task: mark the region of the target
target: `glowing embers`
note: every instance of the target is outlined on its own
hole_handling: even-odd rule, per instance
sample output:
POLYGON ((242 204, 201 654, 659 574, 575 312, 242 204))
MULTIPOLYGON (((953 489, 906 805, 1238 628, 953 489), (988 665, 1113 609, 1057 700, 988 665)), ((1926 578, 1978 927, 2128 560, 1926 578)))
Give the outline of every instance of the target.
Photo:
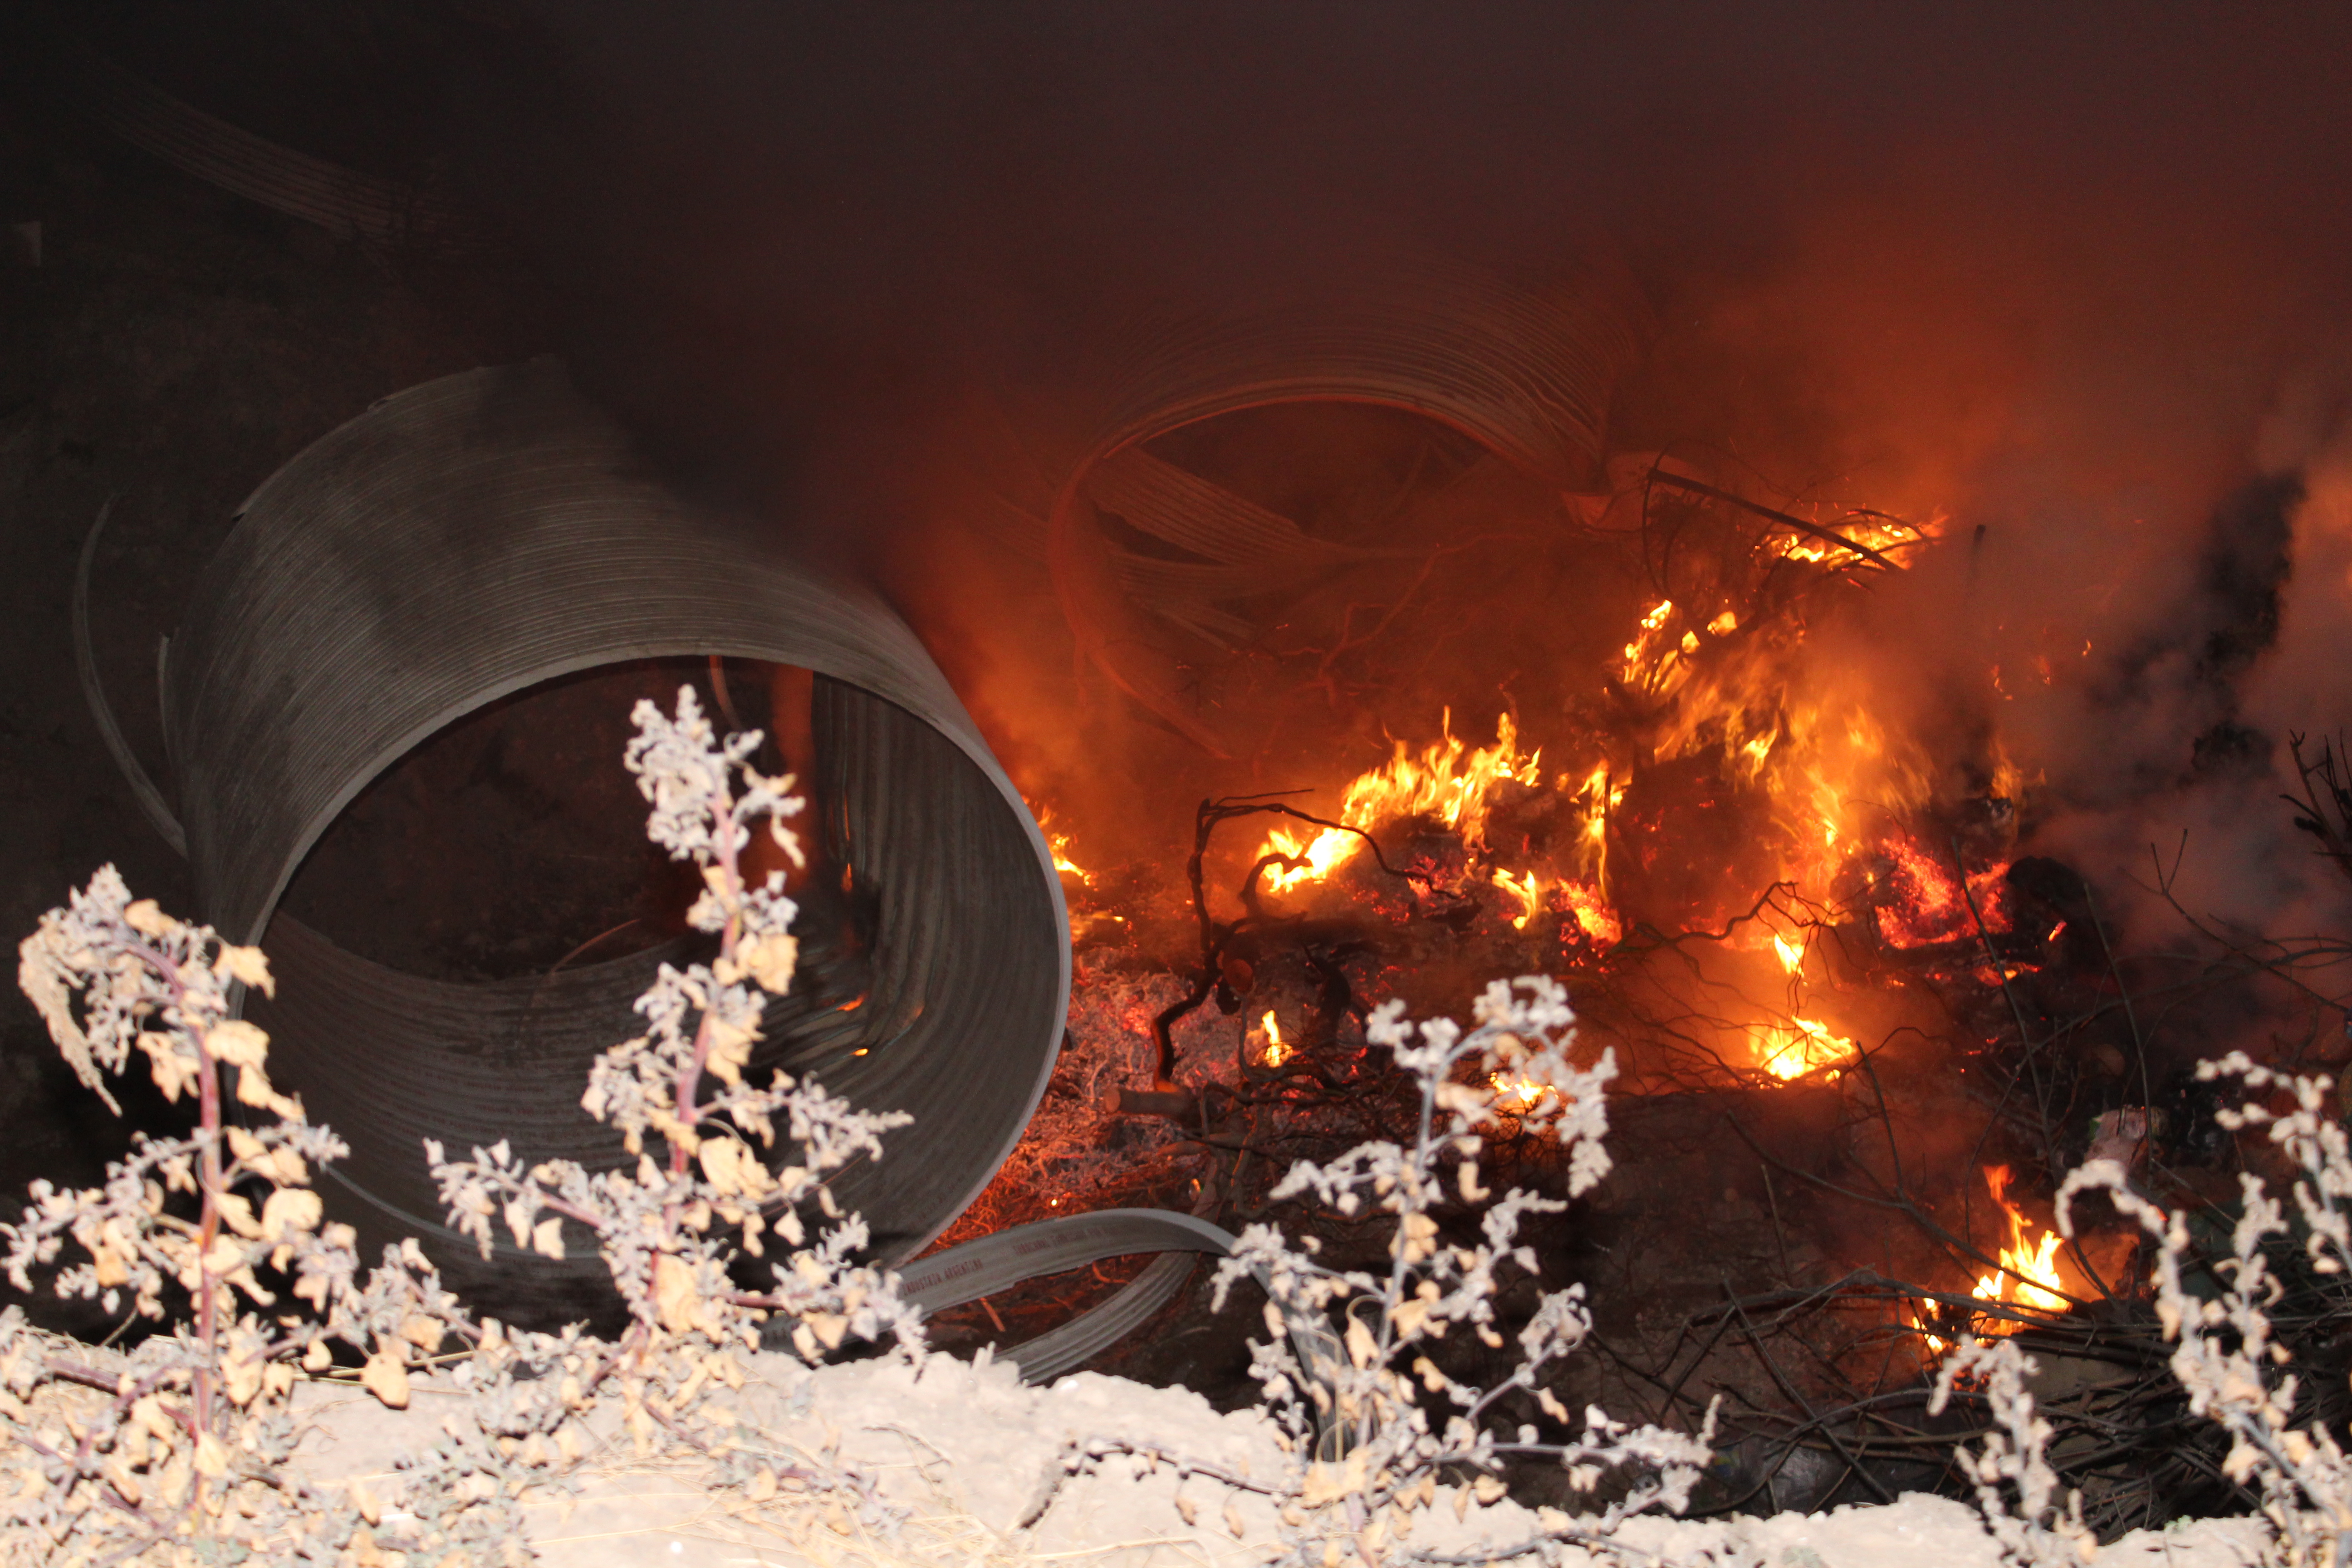
POLYGON ((1269 833, 1260 855, 1276 854, 1304 862, 1295 868, 1270 868, 1264 881, 1268 890, 1282 891, 1325 879, 1354 858, 1363 848, 1363 834, 1406 816, 1427 816, 1458 834, 1466 848, 1483 847, 1490 793, 1497 784, 1507 781, 1533 787, 1541 784, 1540 752, 1519 753, 1516 724, 1507 712, 1496 720, 1496 741, 1492 747, 1471 749, 1451 732, 1449 709, 1442 721, 1442 738, 1414 755, 1403 741, 1397 741, 1390 761, 1360 775, 1347 786, 1338 818, 1347 828, 1320 828, 1310 840, 1302 833, 1278 827, 1269 833))
POLYGON ((1591 942, 1601 947, 1614 946, 1623 939, 1622 924, 1615 911, 1596 888, 1583 883, 1563 882, 1557 887, 1559 901, 1564 911, 1570 916, 1591 942))
POLYGON ((1980 923, 1985 932, 2002 933, 2011 928, 2007 907, 2006 860, 1968 876, 1964 883, 1949 860, 1933 855, 1908 836, 1889 835, 1874 847, 1880 862, 1872 871, 1872 901, 1877 905, 1881 935, 1895 948, 1912 948, 1979 938, 1980 923))
MULTIPOLYGON (((2062 1237, 2054 1231, 2042 1228, 2037 1240, 2028 1241, 2029 1224, 2021 1209, 2006 1195, 2012 1177, 2011 1167, 2001 1164, 1983 1167, 1983 1176, 1995 1202, 2003 1212, 2009 1235, 2009 1243, 1999 1249, 1997 1268, 1979 1275, 1971 1290, 1971 1300, 1987 1306, 2019 1309, 2036 1313, 2062 1314, 2070 1307, 2057 1264, 2062 1237)), ((1972 1315, 1968 1331, 1980 1340, 2014 1334, 2029 1325, 2018 1317, 1995 1314, 1972 1315)), ((1923 1300, 1915 1306, 1915 1316, 1925 1329, 1937 1309, 1923 1300)), ((1931 1350, 1939 1354, 1949 1348, 1950 1341, 1936 1332, 1923 1333, 1931 1350)))

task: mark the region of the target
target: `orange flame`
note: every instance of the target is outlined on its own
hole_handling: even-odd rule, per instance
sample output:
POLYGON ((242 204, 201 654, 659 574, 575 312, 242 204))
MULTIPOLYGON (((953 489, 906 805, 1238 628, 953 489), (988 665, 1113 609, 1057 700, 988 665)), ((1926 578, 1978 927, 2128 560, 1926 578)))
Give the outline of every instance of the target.
POLYGON ((1660 633, 1675 608, 1671 600, 1662 600, 1644 614, 1635 637, 1623 647, 1622 679, 1631 686, 1651 686, 1662 679, 1681 645, 1668 642, 1662 649, 1660 633))
MULTIPOLYGON (((1770 1076, 1787 1082, 1852 1059, 1857 1049, 1854 1039, 1838 1035, 1822 1021, 1796 1016, 1789 1025, 1767 1024, 1751 1026, 1749 1033, 1757 1066, 1770 1076)), ((1774 933, 1769 943, 1783 971, 1793 978, 1801 977, 1807 951, 1802 936, 1791 937, 1774 933)))
POLYGON ((1543 909, 1538 876, 1532 871, 1526 873, 1523 880, 1516 880, 1508 871, 1498 868, 1493 873, 1493 882, 1498 887, 1512 894, 1520 902, 1523 911, 1511 921, 1514 929, 1524 930, 1543 909))
MULTIPOLYGON (((1881 552, 1917 544, 1937 536, 1944 520, 1939 516, 1917 526, 1887 519, 1849 515, 1835 519, 1833 531, 1867 548, 1881 552)), ((1783 559, 1811 563, 1821 563, 1834 560, 1850 563, 1857 559, 1852 552, 1814 535, 1793 532, 1773 536, 1771 549, 1783 559)))
POLYGON ((1840 1065, 1854 1057, 1857 1048, 1854 1039, 1836 1035, 1822 1022, 1800 1016, 1788 1025, 1769 1024, 1752 1026, 1750 1033, 1759 1068, 1780 1080, 1792 1080, 1826 1068, 1840 1065))
POLYGON ((1055 830, 1052 826, 1054 814, 1051 806, 1030 803, 1033 816, 1047 842, 1055 868, 1059 875, 1075 878, 1081 885, 1091 885, 1091 875, 1076 864, 1071 857, 1071 837, 1068 833, 1055 830))
MULTIPOLYGON (((2011 1241, 1998 1251, 1999 1268, 1979 1275, 1970 1294, 1979 1302, 2023 1308, 2036 1312, 2062 1313, 2068 1306, 2056 1260, 2063 1238, 2055 1232, 2043 1228, 2037 1241, 2028 1241, 2028 1223, 2021 1209, 2005 1196, 2012 1173, 2010 1165, 1985 1166, 1982 1173, 1994 1200, 2005 1213, 2011 1241)), ((2014 1334, 2026 1325, 2013 1318, 1982 1317, 1972 1322, 1972 1331, 1981 1339, 2014 1334)), ((1929 1332, 1926 1337, 1930 1348, 1939 1353, 1949 1347, 1943 1338, 1929 1332)), ((1915 1317, 1925 1321, 1926 1302, 1915 1306, 1915 1317)))
MULTIPOLYGON (((1483 847, 1490 790, 1504 780, 1531 785, 1540 784, 1540 752, 1518 753, 1516 724, 1507 712, 1496 720, 1496 741, 1492 747, 1473 749, 1450 732, 1450 709, 1442 722, 1442 738, 1415 755, 1399 740, 1388 762, 1360 775, 1347 786, 1338 820, 1365 833, 1389 822, 1412 816, 1429 816, 1457 832, 1467 847, 1483 847)), ((1310 840, 1282 827, 1269 832, 1260 855, 1277 854, 1306 862, 1296 868, 1271 868, 1265 879, 1269 890, 1282 891, 1326 878, 1360 854, 1363 841, 1357 832, 1324 827, 1310 840)))
POLYGON ((1278 1067, 1289 1058, 1292 1052, 1282 1038, 1276 1013, 1269 1009, 1264 1016, 1262 1022, 1264 1043, 1260 1057, 1261 1065, 1268 1068, 1278 1067))
POLYGON ((1495 1092, 1495 1106, 1497 1110, 1507 1115, 1522 1115, 1533 1110, 1552 1091, 1549 1086, 1523 1078, 1512 1077, 1500 1070, 1489 1074, 1488 1084, 1495 1092))
MULTIPOLYGON (((2055 1261, 2062 1238, 2054 1232, 2044 1229, 2037 1243, 2027 1245, 2027 1223, 2021 1211, 2005 1196, 2012 1173, 2008 1165, 1987 1166, 1983 1173, 1993 1199, 2005 1212, 2011 1240, 1999 1254, 2000 1269, 1980 1276, 1971 1294, 1978 1300, 2022 1306, 2035 1310, 2061 1312, 2067 1307, 2055 1261)), ((2019 1326, 2015 1321, 1997 1321, 1987 1326, 1992 1333, 2013 1333, 2019 1326)))

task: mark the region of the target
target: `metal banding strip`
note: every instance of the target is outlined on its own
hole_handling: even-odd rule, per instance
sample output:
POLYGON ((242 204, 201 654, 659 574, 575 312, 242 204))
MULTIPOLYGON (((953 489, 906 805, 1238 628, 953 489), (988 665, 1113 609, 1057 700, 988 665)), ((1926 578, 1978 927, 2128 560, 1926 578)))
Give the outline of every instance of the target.
POLYGON ((55 63, 67 93, 93 119, 136 147, 215 187, 318 226, 337 236, 383 244, 424 241, 444 251, 478 248, 481 241, 462 212, 437 195, 393 180, 372 176, 276 143, 187 104, 83 44, 70 41, 58 51, 55 63))
POLYGON ((1026 1279, 1065 1271, 1106 1258, 1147 1251, 1175 1250, 1226 1255, 1236 1238, 1229 1232, 1202 1218, 1171 1210, 1115 1209, 1062 1217, 1011 1227, 955 1247, 900 1268, 901 1294, 929 1314, 990 1295, 1026 1279))
MULTIPOLYGON (((766 530, 690 506, 642 474, 621 431, 574 393, 560 365, 538 362, 455 375, 394 395, 310 447, 258 489, 197 584, 164 672, 166 727, 201 911, 231 940, 270 946, 279 1000, 251 1010, 273 1033, 272 1072, 354 1145, 341 1175, 377 1200, 353 1217, 370 1237, 435 1213, 416 1140, 509 1133, 519 1154, 611 1162, 619 1150, 575 1109, 591 1054, 639 1031, 628 1003, 651 975, 651 954, 488 986, 454 985, 384 969, 271 915, 300 859, 358 792, 430 734, 483 704, 565 673, 646 657, 716 654, 803 666, 818 672, 814 718, 834 815, 824 830, 879 912, 872 995, 848 1018, 771 1009, 769 1048, 863 1106, 910 1112, 917 1125, 834 1184, 839 1204, 867 1217, 881 1262, 909 1258, 961 1214, 1019 1139, 1058 1051, 1070 974, 1066 911, 1050 853, 1015 791, 913 632, 869 591, 782 557, 766 530)), ((575 1311, 581 1282, 602 1272, 592 1255, 552 1264, 503 1246, 487 1268, 468 1250, 437 1249, 454 1280, 520 1314, 575 1311)))
MULTIPOLYGON (((900 1270, 903 1295, 928 1314, 994 1293, 1026 1279, 1055 1274, 1106 1258, 1148 1251, 1166 1252, 1109 1299, 1053 1331, 1000 1352, 1000 1358, 1018 1363, 1024 1382, 1044 1384, 1078 1366, 1149 1320, 1179 1289, 1195 1263, 1190 1254, 1229 1255, 1238 1238, 1208 1220, 1170 1210, 1115 1209, 1066 1216, 1008 1228, 925 1258, 900 1270)), ((1339 1355, 1338 1342, 1321 1323, 1292 1321, 1287 1330, 1304 1367, 1339 1355)))
POLYGON ((1194 1258, 1182 1253, 1171 1253, 1156 1259, 1109 1300, 1054 1330, 1003 1352, 1003 1358, 1017 1365, 1024 1382, 1044 1384, 1081 1366, 1097 1354, 1144 1325, 1183 1284, 1194 1266, 1194 1258))
POLYGON ((71 626, 77 670, 86 702, 104 742, 132 793, 136 804, 156 831, 175 852, 185 856, 184 834, 159 790, 131 750, 103 692, 93 647, 89 610, 90 579, 100 541, 116 499, 110 496, 101 508, 87 536, 79 558, 70 603, 71 626))

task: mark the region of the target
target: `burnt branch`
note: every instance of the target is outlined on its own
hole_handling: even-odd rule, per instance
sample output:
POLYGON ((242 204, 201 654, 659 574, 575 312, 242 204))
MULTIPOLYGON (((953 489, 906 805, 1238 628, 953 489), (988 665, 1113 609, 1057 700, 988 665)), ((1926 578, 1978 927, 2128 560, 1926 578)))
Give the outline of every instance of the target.
POLYGON ((1738 508, 1774 523, 1846 550, 1885 570, 1897 570, 1897 564, 1881 552, 1832 529, 1748 500, 1730 491, 1654 467, 1647 479, 1649 485, 1683 490, 1738 508))
POLYGON ((2348 879, 2352 879, 2352 764, 2340 755, 2337 744, 2324 741, 2317 759, 2306 759, 2304 751, 2306 736, 2290 732, 2290 748, 2302 788, 2301 796, 2291 794, 2280 797, 2296 811, 2294 826, 2319 840, 2321 854, 2348 879))

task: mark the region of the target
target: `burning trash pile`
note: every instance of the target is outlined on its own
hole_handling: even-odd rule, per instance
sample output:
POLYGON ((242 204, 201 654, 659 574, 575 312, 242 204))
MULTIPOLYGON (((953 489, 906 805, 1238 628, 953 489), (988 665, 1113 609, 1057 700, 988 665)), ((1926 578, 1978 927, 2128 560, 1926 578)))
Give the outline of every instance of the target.
MULTIPOLYGON (((1033 796, 1057 855, 1079 953, 1069 1040, 1032 1131, 957 1234, 1090 1207, 1147 1203, 1247 1216, 1290 1161, 1379 1135, 1409 1111, 1364 1048, 1364 1016, 1391 996, 1418 1012, 1449 1012, 1495 973, 1545 973, 1564 980, 1580 1015, 1580 1047, 1621 1063, 1620 1173, 1547 1239, 1570 1277, 1588 1279, 1619 1363, 1577 1398, 1667 1402, 1696 1422, 1710 1391, 1736 1397, 1728 1487, 1777 1506, 1816 1506, 1938 1481, 1932 1370, 1955 1346, 2013 1338, 2059 1365, 2070 1416, 2094 1425, 2149 1391, 2155 1342, 2145 1332, 2084 1352, 2086 1325, 2127 1318, 2146 1268, 2125 1227, 2091 1219, 2069 1240, 2048 1202, 2064 1171, 2090 1157, 2211 1186, 2212 1114, 2129 1016, 2136 987, 2207 984, 2123 951, 2090 883, 2030 847, 2038 782, 2011 762, 1990 719, 1922 731, 1916 705, 1890 704, 1838 633, 1876 591, 1957 542, 1940 517, 1911 522, 1866 508, 1767 503, 1660 458, 1612 463, 1613 492, 1570 505, 1586 526, 1549 536, 1587 593, 1559 632, 1493 598, 1494 560, 1369 561, 1323 604, 1295 595, 1246 656, 1199 670, 1225 712, 1267 710, 1244 788, 1196 800, 1188 839, 1157 854, 1047 780, 1033 796), (1382 648, 1426 647, 1484 613, 1493 632, 1458 658, 1381 662, 1382 648)), ((2150 1479, 2161 1421, 2118 1442, 2064 1449, 2071 1477, 2116 1515, 2152 1496, 2196 1493, 2188 1460, 2150 1479)), ((1041 1327, 1132 1273, 1124 1264, 963 1309, 976 1339, 1041 1327)), ((1962 710, 1996 717, 2017 675, 1989 664, 1962 710)), ((1496 502, 1474 460, 1437 489, 1496 502)), ((1509 1083, 1498 1073, 1497 1157, 1512 1160, 1509 1083)), ((2331 821, 2324 780, 2307 810, 2331 821)), ((2044 658, 2026 679, 2063 679, 2044 658)))

